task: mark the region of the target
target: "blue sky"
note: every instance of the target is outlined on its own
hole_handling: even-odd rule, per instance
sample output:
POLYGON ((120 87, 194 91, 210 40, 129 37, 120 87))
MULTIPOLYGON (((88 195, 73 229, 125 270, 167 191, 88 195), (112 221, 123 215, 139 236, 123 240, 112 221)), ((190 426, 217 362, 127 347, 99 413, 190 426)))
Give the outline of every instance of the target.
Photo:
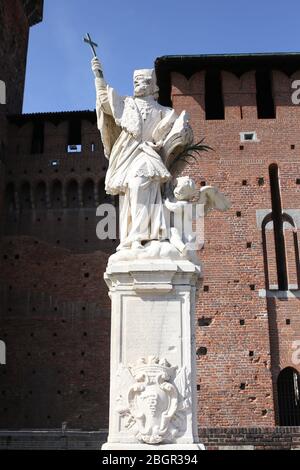
POLYGON ((122 94, 132 94, 132 73, 135 68, 152 67, 156 57, 163 55, 180 54, 262 52, 294 52, 300 50, 300 4, 299 0, 208 0, 45 0, 44 19, 42 23, 31 28, 25 92, 24 112, 29 112, 94 109, 94 86, 90 66, 91 52, 88 46, 84 44, 82 39, 87 31, 99 45, 98 54, 103 64, 106 80, 122 94))

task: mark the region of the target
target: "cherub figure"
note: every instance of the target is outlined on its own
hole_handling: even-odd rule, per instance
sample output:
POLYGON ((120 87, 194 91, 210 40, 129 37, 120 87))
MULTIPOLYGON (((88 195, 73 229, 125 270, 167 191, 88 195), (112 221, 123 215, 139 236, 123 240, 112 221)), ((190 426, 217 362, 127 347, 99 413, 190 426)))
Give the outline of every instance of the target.
POLYGON ((207 215, 210 210, 215 209, 222 211, 227 211, 230 207, 230 201, 215 187, 211 186, 207 186, 197 189, 194 180, 187 176, 177 178, 177 183, 173 192, 174 196, 172 200, 168 197, 164 200, 165 212, 165 216, 169 223, 169 241, 174 246, 183 254, 190 258, 191 251, 195 251, 196 241, 196 235, 193 231, 193 220, 204 215, 207 215))

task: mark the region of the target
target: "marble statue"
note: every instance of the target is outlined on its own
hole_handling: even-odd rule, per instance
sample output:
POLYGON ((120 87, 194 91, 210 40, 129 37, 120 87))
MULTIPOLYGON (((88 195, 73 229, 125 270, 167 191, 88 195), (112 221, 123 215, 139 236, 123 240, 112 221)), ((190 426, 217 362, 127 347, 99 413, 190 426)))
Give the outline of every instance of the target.
POLYGON ((205 447, 199 442, 197 425, 195 308, 196 296, 202 276, 202 267, 196 255, 193 226, 199 205, 205 215, 212 209, 225 210, 229 208, 229 201, 216 188, 209 186, 197 189, 194 180, 186 176, 178 177, 174 186, 173 165, 182 159, 193 142, 193 133, 186 110, 179 115, 172 109, 159 104, 155 72, 152 68, 134 71, 134 97, 121 97, 105 82, 101 64, 95 53, 95 44, 88 34, 85 40, 91 47, 93 52, 92 69, 95 75, 97 120, 102 139, 105 155, 109 161, 105 182, 105 189, 108 194, 120 196, 120 244, 116 252, 109 259, 104 278, 108 286, 112 304, 111 313, 110 407, 108 439, 101 449, 108 450, 199 450, 205 447))
POLYGON ((134 75, 134 97, 121 97, 104 81, 101 64, 96 57, 92 61, 92 68, 95 74, 95 81, 97 97, 96 109, 105 155, 110 160, 105 182, 105 189, 108 194, 120 196, 120 238, 121 242, 118 250, 131 248, 136 249, 142 249, 144 244, 151 240, 165 240, 167 236, 161 189, 163 184, 171 178, 166 163, 170 154, 174 149, 174 145, 169 144, 175 128, 177 139, 175 146, 184 146, 192 142, 193 134, 186 117, 186 112, 179 117, 173 109, 162 106, 157 102, 158 90, 154 69, 135 70, 134 75))

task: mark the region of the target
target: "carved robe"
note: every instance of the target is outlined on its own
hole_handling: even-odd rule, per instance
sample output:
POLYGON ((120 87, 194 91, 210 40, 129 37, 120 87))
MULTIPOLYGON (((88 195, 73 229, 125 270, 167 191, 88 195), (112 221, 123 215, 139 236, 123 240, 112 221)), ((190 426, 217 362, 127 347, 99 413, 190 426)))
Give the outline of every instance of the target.
POLYGON ((106 85, 103 79, 96 78, 98 127, 101 133, 105 154, 109 161, 109 165, 105 182, 105 189, 108 194, 120 195, 120 229, 121 247, 130 247, 133 241, 163 240, 166 235, 166 227, 164 216, 161 193, 161 184, 165 182, 170 178, 170 174, 165 166, 159 153, 164 140, 172 128, 177 116, 174 110, 159 105, 152 95, 144 98, 121 97, 117 95, 114 89, 106 85))

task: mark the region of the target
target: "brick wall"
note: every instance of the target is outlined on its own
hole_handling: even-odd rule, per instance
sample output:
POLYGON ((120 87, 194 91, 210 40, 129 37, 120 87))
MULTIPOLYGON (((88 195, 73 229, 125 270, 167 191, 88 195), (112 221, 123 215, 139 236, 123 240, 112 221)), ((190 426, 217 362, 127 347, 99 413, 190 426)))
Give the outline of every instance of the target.
POLYGON ((44 153, 31 154, 34 128, 37 116, 24 116, 10 123, 9 132, 10 137, 7 156, 6 197, 4 232, 0 245, 0 335, 7 345, 7 364, 1 371, 1 427, 11 429, 58 429, 64 421, 72 429, 97 429, 108 424, 109 349, 110 343, 110 304, 103 276, 109 253, 116 249, 116 241, 101 242, 96 236, 96 208, 99 203, 105 202, 104 183, 106 164, 95 123, 95 113, 84 113, 82 121, 82 151, 74 154, 67 153, 69 119, 78 117, 78 113, 63 114, 56 125, 48 121, 53 115, 40 115, 40 120, 45 122, 44 153), (50 165, 53 160, 60 162, 57 166, 50 165), (72 188, 71 182, 76 183, 76 192, 72 188))
POLYGON ((21 0, 5 0, 0 3, 0 45, 0 78, 6 82, 7 86, 7 113, 20 113, 22 110, 25 75, 27 53, 29 29, 28 19, 22 4, 21 0))
POLYGON ((276 427, 269 428, 261 427, 257 428, 253 427, 247 428, 239 427, 237 428, 211 428, 199 429, 199 434, 200 440, 206 446, 207 450, 295 450, 300 448, 300 427, 276 427))
MULTIPOLYGON (((292 341, 300 336, 298 299, 279 300, 260 297, 258 292, 265 287, 264 258, 262 248, 262 232, 256 221, 256 210, 271 209, 271 200, 268 170, 270 164, 275 163, 279 165, 283 208, 288 209, 298 209, 300 204, 300 193, 296 180, 299 175, 299 126, 300 108, 292 105, 290 99, 291 81, 297 77, 299 72, 288 78, 283 72, 272 72, 273 88, 277 119, 257 119, 255 71, 247 71, 239 78, 229 72, 222 72, 222 84, 225 107, 225 120, 205 120, 205 71, 196 73, 188 79, 175 71, 171 76, 173 106, 179 112, 184 109, 188 109, 197 142, 204 136, 207 143, 214 148, 214 152, 204 153, 198 163, 194 163, 184 172, 193 176, 198 184, 214 184, 228 196, 232 203, 231 209, 225 213, 210 213, 205 222, 205 247, 201 254, 205 269, 204 285, 199 297, 196 316, 210 318, 209 326, 197 326, 197 345, 207 347, 207 355, 198 358, 199 420, 201 427, 224 426, 228 427, 243 426, 272 426, 276 423, 277 404, 273 396, 279 371, 287 366, 300 367, 292 364, 292 341), (259 142, 240 142, 240 132, 256 131, 259 142), (290 326, 285 326, 285 319, 291 317, 290 326)), ((288 244, 288 258, 292 259, 291 240, 288 244)), ((269 256, 274 269, 274 254, 269 256)), ((295 282, 295 270, 290 277, 295 282)), ((285 230, 288 241, 291 233, 285 230)))
MULTIPOLYGON (((1 370, 1 427, 15 429, 60 428, 63 422, 68 422, 68 428, 94 430, 107 426, 108 416, 110 306, 106 287, 102 278, 108 256, 116 248, 116 242, 99 242, 95 236, 97 202, 105 201, 103 182, 106 166, 94 117, 82 113, 82 152, 77 154, 67 154, 69 120, 79 116, 75 112, 61 115, 16 116, 10 119, 5 181, 6 193, 4 234, 0 246, 1 278, 0 301, 0 335, 7 343, 7 366, 1 370), (44 122, 44 152, 32 154, 32 142, 36 122, 44 122)), ((171 96, 176 110, 188 109, 197 141, 204 136, 214 151, 202 155, 200 161, 185 169, 184 173, 194 176, 198 187, 205 184, 214 184, 230 198, 233 207, 226 213, 212 212, 205 220, 205 248, 200 254, 205 266, 205 279, 199 295, 196 320, 197 347, 206 347, 208 352, 197 359, 198 369, 199 422, 202 440, 210 447, 248 445, 260 448, 293 446, 298 444, 298 429, 279 428, 276 383, 280 371, 289 365, 300 370, 292 361, 292 344, 300 335, 298 298, 265 297, 266 285, 265 256, 258 213, 271 210, 269 164, 279 164, 282 202, 284 210, 298 210, 300 201, 299 170, 299 108, 290 104, 290 83, 299 73, 288 76, 279 71, 272 72, 273 94, 276 107, 276 119, 257 119, 255 72, 251 69, 238 76, 228 71, 221 73, 226 119, 210 120, 205 119, 205 69, 192 75, 189 79, 175 71, 171 78, 171 96), (240 132, 256 131, 258 142, 240 142, 240 132)), ((294 240, 291 228, 285 227, 290 284, 296 284, 294 240)), ((275 283, 277 277, 272 227, 266 230, 270 284, 275 283)))

